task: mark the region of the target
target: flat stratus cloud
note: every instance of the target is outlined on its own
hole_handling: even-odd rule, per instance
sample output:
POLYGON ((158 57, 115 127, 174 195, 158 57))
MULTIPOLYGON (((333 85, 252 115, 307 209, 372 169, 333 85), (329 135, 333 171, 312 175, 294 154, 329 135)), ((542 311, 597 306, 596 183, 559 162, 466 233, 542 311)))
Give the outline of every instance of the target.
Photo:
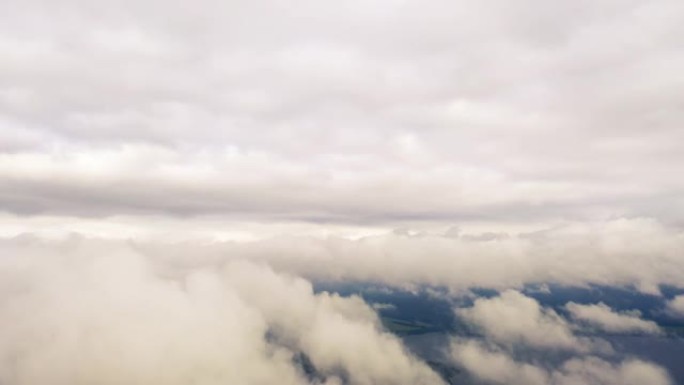
POLYGON ((626 216, 644 216, 679 225, 682 212, 682 135, 680 101, 684 91, 680 73, 684 58, 679 42, 684 8, 675 0, 553 4, 532 0, 515 5, 495 0, 476 5, 461 1, 424 4, 374 1, 344 3, 297 1, 287 6, 271 1, 221 3, 204 0, 189 8, 180 2, 116 1, 93 8, 90 3, 76 0, 64 2, 57 8, 47 0, 5 1, 0 18, 0 133, 0 210, 24 215, 107 216, 151 213, 170 216, 218 214, 235 217, 285 218, 310 221, 391 223, 401 219, 518 221, 578 219, 595 220, 626 216))
POLYGON ((565 306, 574 319, 585 322, 609 332, 631 332, 654 333, 659 333, 660 329, 655 322, 641 319, 639 312, 617 312, 613 310, 608 306, 602 303, 586 305, 570 302, 565 306))

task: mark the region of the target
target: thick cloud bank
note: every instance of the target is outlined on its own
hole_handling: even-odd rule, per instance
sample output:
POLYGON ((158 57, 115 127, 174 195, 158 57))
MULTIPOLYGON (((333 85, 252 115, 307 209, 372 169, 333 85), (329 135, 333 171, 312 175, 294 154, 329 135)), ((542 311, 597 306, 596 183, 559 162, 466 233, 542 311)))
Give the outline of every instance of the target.
POLYGON ((353 384, 441 384, 441 379, 425 365, 407 353, 397 338, 382 331, 375 313, 359 297, 344 298, 324 293, 315 295, 308 281, 277 273, 266 266, 235 260, 220 266, 197 266, 185 269, 166 269, 124 245, 103 248, 100 243, 77 241, 60 245, 18 242, 3 245, 0 274, 0 383, 16 385, 61 384, 189 384, 302 384, 318 381, 334 384, 343 379, 353 384), (317 380, 310 379, 295 358, 305 354, 316 369, 317 380))
POLYGON ((538 231, 506 234, 455 234, 451 231, 441 232, 411 232, 400 231, 352 240, 340 237, 283 237, 248 243, 230 243, 222 245, 233 253, 267 261, 278 268, 320 279, 342 279, 383 282, 392 285, 430 284, 450 287, 456 291, 478 286, 505 289, 531 283, 556 283, 569 285, 596 284, 633 286, 644 292, 658 294, 660 284, 680 285, 684 280, 684 265, 681 252, 684 248, 684 233, 649 219, 622 219, 603 222, 570 224, 538 231))
POLYGON ((434 0, 428 4, 417 1, 234 1, 198 0, 190 6, 181 1, 121 0, 93 3, 80 0, 3 0, 0 15, 0 207, 11 213, 66 215, 85 217, 149 213, 173 216, 215 214, 233 217, 283 218, 331 222, 386 223, 412 219, 515 221, 595 220, 621 216, 646 216, 680 224, 684 212, 682 172, 684 135, 681 129, 684 57, 680 37, 684 32, 684 8, 679 0, 579 1, 564 2, 487 0, 482 2, 434 0))
MULTIPOLYGON (((107 384, 130 383, 271 384, 345 383, 352 384, 439 384, 443 381, 429 366, 408 352, 398 338, 384 331, 373 308, 358 297, 342 297, 324 292, 315 294, 310 282, 299 275, 302 271, 313 277, 324 277, 323 266, 333 273, 350 254, 341 253, 310 270, 303 270, 300 262, 279 254, 268 241, 239 244, 195 244, 194 251, 185 244, 156 244, 89 239, 77 236, 60 241, 25 236, 0 240, 0 382, 19 385, 58 384, 107 384), (266 259, 265 251, 275 253, 266 259)), ((477 298, 470 307, 456 308, 454 313, 482 336, 476 340, 453 340, 451 351, 452 362, 478 378, 497 383, 565 384, 638 384, 635 378, 654 384, 669 384, 667 373, 657 365, 634 359, 610 360, 614 352, 607 341, 575 335, 575 330, 587 323, 612 332, 657 332, 657 327, 631 313, 618 313, 604 305, 566 304, 568 319, 519 292, 509 289, 492 298, 477 298), (565 354, 563 365, 552 368, 516 356, 521 349, 565 354)), ((367 260, 366 273, 371 273, 375 263, 384 262, 388 273, 406 274, 412 264, 390 263, 368 249, 377 239, 359 241, 354 251, 367 260)), ((341 240, 311 241, 287 252, 299 251, 307 259, 321 257, 320 245, 338 245, 341 240)), ((436 284, 419 271, 390 283, 436 284)), ((404 245, 404 253, 414 240, 423 243, 427 238, 390 235, 389 240, 404 245)), ((452 275, 453 287, 481 286, 490 280, 459 282, 464 276, 452 275)), ((443 259, 428 261, 435 271, 451 268, 443 259)), ((483 241, 450 239, 443 242, 482 245, 483 241)), ((455 260, 479 261, 471 254, 453 255, 455 260)), ((351 276, 341 270, 341 277, 372 279, 375 275, 351 276)), ((490 261, 481 259, 482 269, 491 267, 490 261)), ((678 298, 669 305, 676 310, 678 298)), ((647 270, 640 273, 657 277, 647 270)))

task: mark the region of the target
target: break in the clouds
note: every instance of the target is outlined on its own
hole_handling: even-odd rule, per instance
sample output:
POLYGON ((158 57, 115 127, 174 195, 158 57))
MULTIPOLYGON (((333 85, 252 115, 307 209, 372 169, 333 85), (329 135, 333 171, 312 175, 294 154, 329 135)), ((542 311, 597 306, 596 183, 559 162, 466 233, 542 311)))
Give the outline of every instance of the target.
MULTIPOLYGON (((452 338, 449 349, 452 360, 474 376, 486 383, 516 385, 564 385, 585 384, 608 385, 631 384, 671 384, 671 378, 664 369, 650 362, 632 358, 621 358, 606 341, 575 336, 571 323, 549 309, 543 307, 535 300, 516 291, 509 290, 493 298, 475 300, 473 307, 456 309, 457 315, 483 332, 483 338, 452 338), (542 365, 539 358, 518 358, 525 349, 542 350, 548 353, 548 349, 571 349, 575 351, 552 365, 542 365)), ((612 331, 633 331, 635 324, 643 329, 645 322, 633 317, 616 314, 603 305, 598 312, 594 308, 599 305, 580 305, 570 303, 566 305, 573 317, 600 322, 612 331), (638 325, 634 320, 643 322, 638 325)))

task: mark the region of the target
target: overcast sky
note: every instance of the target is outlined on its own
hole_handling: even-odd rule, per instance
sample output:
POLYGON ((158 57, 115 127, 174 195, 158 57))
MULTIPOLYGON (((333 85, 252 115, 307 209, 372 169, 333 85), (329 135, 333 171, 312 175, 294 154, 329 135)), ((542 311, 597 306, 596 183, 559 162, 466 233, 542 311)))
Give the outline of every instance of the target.
POLYGON ((661 290, 663 284, 682 289, 684 265, 684 0, 429 0, 291 0, 1 0, 0 5, 0 383, 8 385, 179 384, 303 385, 442 384, 440 376, 385 329, 373 308, 358 297, 315 292, 311 281, 371 282, 387 289, 421 290, 448 298, 472 298, 472 305, 452 301, 454 316, 480 333, 478 338, 444 336, 448 363, 490 384, 561 385, 672 385, 666 369, 612 348, 608 341, 579 333, 582 328, 660 336, 661 327, 634 309, 614 309, 603 303, 566 303, 559 313, 519 291, 524 287, 607 285, 633 289, 660 299, 662 315, 684 320, 684 296, 661 290), (311 380, 302 370, 301 353, 309 357, 321 377, 311 380), (545 366, 520 351, 559 358, 545 366), (496 296, 475 298, 474 287, 496 289, 496 296))
POLYGON ((684 71, 684 3, 678 0, 578 1, 365 1, 127 1, 3 1, 0 7, 0 205, 3 233, 37 230, 36 223, 79 224, 122 220, 127 229, 152 221, 168 226, 179 221, 194 221, 199 226, 226 221, 274 225, 283 222, 317 226, 399 227, 406 223, 519 225, 645 217, 678 227, 684 214, 684 71))

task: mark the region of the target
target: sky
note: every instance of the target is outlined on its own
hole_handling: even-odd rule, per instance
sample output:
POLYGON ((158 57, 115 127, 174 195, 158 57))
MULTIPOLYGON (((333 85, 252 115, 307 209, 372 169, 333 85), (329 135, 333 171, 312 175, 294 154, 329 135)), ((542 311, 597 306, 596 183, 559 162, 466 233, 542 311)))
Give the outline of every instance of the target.
POLYGON ((362 228, 486 224, 494 228, 553 225, 567 221, 599 221, 620 218, 646 217, 679 227, 683 213, 681 173, 683 137, 681 96, 684 89, 681 17, 684 13, 680 1, 523 2, 513 5, 503 1, 422 3, 407 1, 344 2, 202 1, 192 5, 176 1, 45 2, 41 1, 3 1, 0 34, 3 58, 0 70, 0 199, 5 233, 16 233, 53 219, 73 225, 95 220, 106 225, 113 217, 130 226, 160 218, 167 223, 194 221, 209 231, 231 232, 207 221, 305 224, 362 228))
MULTIPOLYGON (((542 349, 535 338, 504 331, 485 342, 453 341, 453 361, 484 377, 481 362, 498 361, 502 374, 484 380, 499 384, 526 377, 527 384, 626 383, 628 376, 654 384, 668 384, 667 375, 643 361, 608 362, 590 355, 605 351, 573 335, 574 323, 591 323, 615 331, 658 332, 658 327, 634 313, 619 313, 603 304, 566 304, 571 320, 551 313, 517 291, 526 284, 615 285, 659 296, 661 285, 681 286, 684 281, 684 61, 684 3, 676 0, 481 1, 407 0, 296 1, 10 0, 0 2, 0 316, 0 384, 53 384, 182 383, 189 378, 199 384, 300 384, 303 380, 289 357, 304 351, 327 376, 320 384, 393 382, 440 383, 435 374, 382 328, 373 310, 358 299, 313 292, 311 280, 370 281, 402 289, 433 285, 459 294, 478 286, 497 289, 500 299, 453 311, 487 331, 489 307, 506 307, 507 302, 527 304, 519 322, 542 322, 554 337, 550 343, 579 355, 559 368, 537 368, 509 354, 510 341, 542 349), (269 296, 274 291, 292 305, 286 308, 269 296), (361 346, 369 353, 363 360, 351 353, 361 346), (89 364, 83 366, 63 352, 74 353, 89 364), (155 327, 169 316, 175 320, 160 330, 155 327), (62 297, 78 299, 63 305, 62 297)), ((671 298, 667 311, 684 318, 684 297, 671 298)))

